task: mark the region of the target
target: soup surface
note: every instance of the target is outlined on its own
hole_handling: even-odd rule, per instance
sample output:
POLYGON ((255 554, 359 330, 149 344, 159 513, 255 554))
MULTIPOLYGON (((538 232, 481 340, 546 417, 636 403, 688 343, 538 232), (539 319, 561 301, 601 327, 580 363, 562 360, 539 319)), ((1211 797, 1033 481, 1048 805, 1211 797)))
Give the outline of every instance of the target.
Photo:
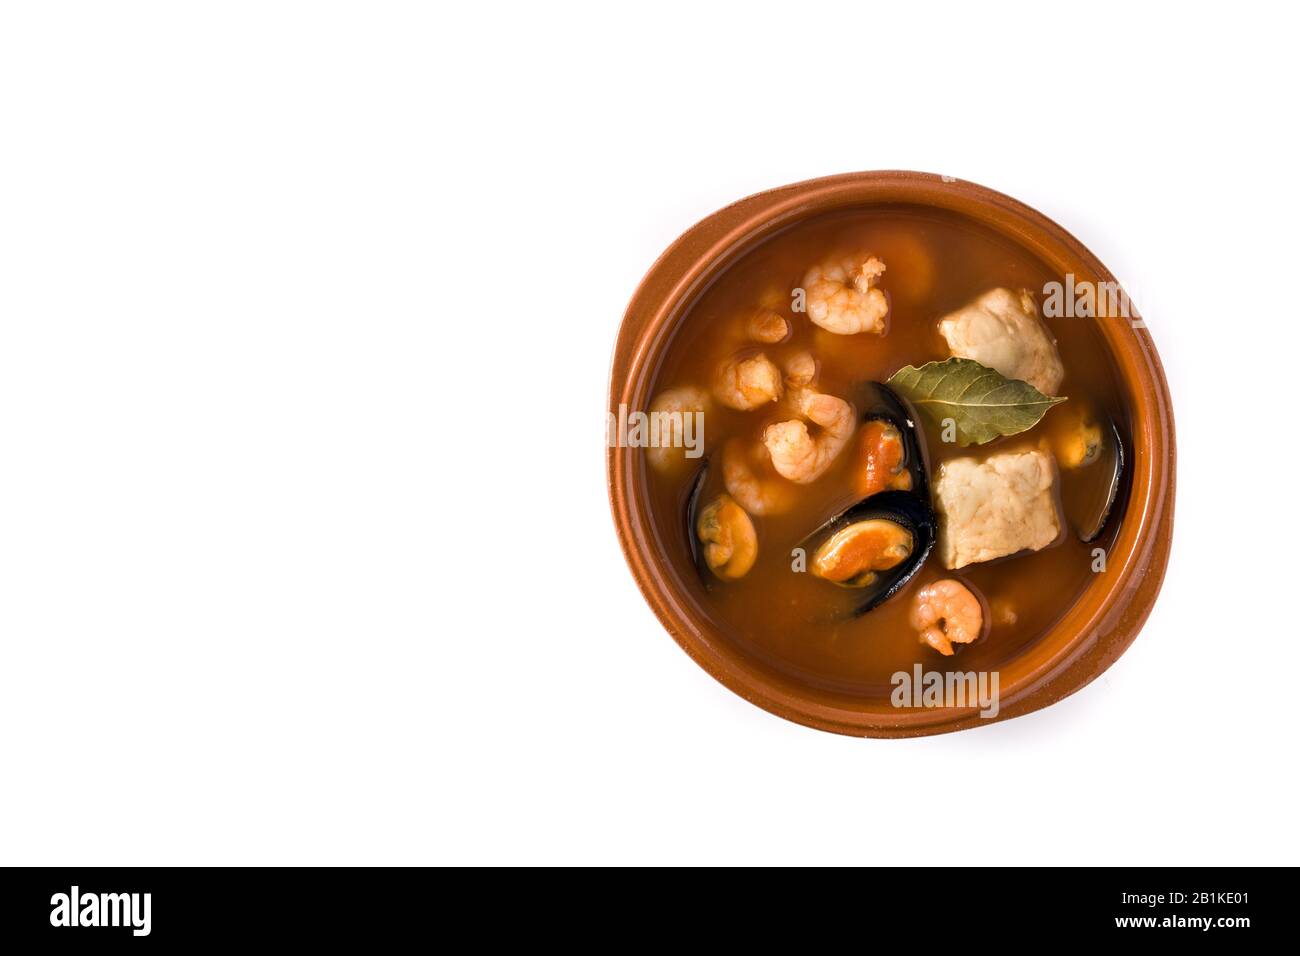
POLYGON ((853 402, 866 382, 885 382, 902 367, 944 361, 954 354, 937 323, 993 289, 1026 290, 1055 343, 1065 373, 1053 394, 1066 397, 1029 430, 963 448, 930 416, 907 406, 923 451, 931 498, 943 464, 962 457, 979 460, 1021 449, 1058 450, 1082 415, 1128 433, 1117 377, 1094 319, 1041 317, 1047 283, 1064 281, 1029 253, 986 227, 954 214, 912 207, 871 207, 811 219, 788 228, 740 255, 683 309, 652 378, 651 396, 690 386, 709 394, 700 457, 679 455, 666 465, 642 454, 658 545, 688 591, 729 639, 769 666, 797 680, 840 694, 872 699, 889 696, 892 675, 920 663, 929 671, 997 670, 1046 633, 1090 582, 1123 516, 1123 489, 1100 534, 1085 543, 1073 516, 1106 494, 1112 480, 1101 466, 1068 467, 1060 462, 1051 492, 1062 529, 1052 544, 947 570, 936 547, 901 589, 867 613, 855 614, 863 594, 809 573, 806 561, 816 530, 860 499, 858 443, 864 409, 854 407, 856 434, 811 482, 788 481, 762 462, 769 426, 801 417, 791 408, 789 378, 781 397, 741 410, 716 400, 728 362, 760 355, 785 371, 809 353, 816 362, 815 391, 853 402), (769 514, 748 514, 757 538, 757 557, 741 576, 729 580, 691 557, 700 547, 686 516, 691 499, 708 503, 729 491, 720 460, 728 442, 753 450, 756 469, 787 504, 769 514), (818 263, 868 252, 886 267, 877 282, 889 306, 881 333, 837 334, 810 320, 807 301, 809 268, 818 263), (924 643, 910 616, 919 590, 943 578, 961 582, 980 602, 984 614, 977 641, 953 646, 949 657, 924 643), (761 306, 786 319, 786 334, 778 341, 757 341, 746 333, 746 320, 761 306))

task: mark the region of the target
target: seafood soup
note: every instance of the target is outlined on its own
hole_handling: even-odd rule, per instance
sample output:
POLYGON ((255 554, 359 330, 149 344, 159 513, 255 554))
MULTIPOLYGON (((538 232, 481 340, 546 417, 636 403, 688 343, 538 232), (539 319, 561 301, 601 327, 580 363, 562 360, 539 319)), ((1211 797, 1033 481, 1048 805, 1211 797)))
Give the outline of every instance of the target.
POLYGON ((919 664, 929 671, 996 671, 1046 634, 1105 565, 1106 551, 1124 517, 1128 420, 1117 375, 1094 319, 1044 315, 1047 290, 1064 279, 1010 240, 955 212, 900 205, 839 211, 791 226, 740 254, 681 310, 651 381, 649 413, 666 423, 661 441, 642 455, 657 546, 691 597, 725 637, 782 675, 854 698, 887 698, 893 675, 919 664), (690 420, 703 424, 698 448, 683 440, 690 420))

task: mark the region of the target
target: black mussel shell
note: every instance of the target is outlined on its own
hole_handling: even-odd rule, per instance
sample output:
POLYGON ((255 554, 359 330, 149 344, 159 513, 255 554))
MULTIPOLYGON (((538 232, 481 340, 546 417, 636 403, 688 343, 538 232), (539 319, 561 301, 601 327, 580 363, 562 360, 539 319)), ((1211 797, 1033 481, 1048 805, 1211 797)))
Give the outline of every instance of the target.
POLYGON ((895 568, 879 572, 875 581, 855 592, 858 599, 853 616, 860 616, 875 608, 898 592, 922 566, 933 548, 936 538, 936 518, 927 498, 910 491, 885 491, 864 499, 835 516, 806 538, 802 544, 810 561, 818 548, 835 533, 859 521, 881 518, 891 520, 908 529, 913 539, 912 553, 895 568))
POLYGON ((1096 540, 1103 532, 1127 481, 1125 446, 1115 422, 1108 420, 1102 450, 1103 460, 1089 466, 1107 469, 1101 494, 1081 507, 1080 513, 1069 517, 1080 539, 1086 543, 1096 540))
POLYGON ((696 525, 699 511, 702 506, 702 499, 709 473, 709 460, 704 458, 688 490, 684 512, 686 537, 692 560, 706 590, 711 590, 716 579, 710 570, 705 559, 702 545, 696 533, 696 525))

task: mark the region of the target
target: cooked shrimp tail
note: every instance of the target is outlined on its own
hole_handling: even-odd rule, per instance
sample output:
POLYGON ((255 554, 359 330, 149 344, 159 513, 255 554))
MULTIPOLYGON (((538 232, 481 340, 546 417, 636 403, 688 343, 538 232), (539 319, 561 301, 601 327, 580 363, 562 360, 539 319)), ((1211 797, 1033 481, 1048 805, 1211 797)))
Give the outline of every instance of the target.
POLYGON ((885 320, 889 310, 888 298, 876 283, 887 267, 875 256, 833 257, 812 267, 804 277, 807 313, 812 322, 830 332, 843 335, 865 333, 882 334, 885 330, 885 320))
POLYGON ((814 436, 803 421, 797 419, 774 423, 765 430, 764 441, 773 464, 778 473, 791 481, 802 484, 810 483, 824 474, 852 437, 856 423, 856 416, 852 405, 834 396, 822 394, 808 387, 792 392, 792 405, 802 416, 819 428, 814 436))
POLYGON ((713 392, 718 401, 729 408, 746 411, 780 400, 783 393, 782 375, 776 365, 762 353, 755 355, 734 357, 724 362, 718 372, 713 392))
POLYGON ((954 652, 952 644, 968 644, 979 638, 983 630, 984 616, 981 601, 961 582, 952 578, 936 581, 920 589, 914 597, 909 622, 918 632, 921 641, 945 656, 951 656, 954 652))

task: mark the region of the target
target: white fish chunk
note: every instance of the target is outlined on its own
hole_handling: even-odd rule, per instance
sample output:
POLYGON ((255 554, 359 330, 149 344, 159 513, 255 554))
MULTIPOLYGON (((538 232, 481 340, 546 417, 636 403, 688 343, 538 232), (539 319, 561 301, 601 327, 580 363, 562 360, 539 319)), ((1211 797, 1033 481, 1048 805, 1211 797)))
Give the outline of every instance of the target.
POLYGON ((992 560, 1024 550, 1038 550, 1056 541, 1061 529, 1055 494, 1056 468, 1050 453, 1035 449, 993 455, 983 461, 973 458, 958 458, 941 464, 934 488, 936 507, 939 517, 938 551, 944 567, 953 570, 975 563, 992 560))
POLYGON ((996 370, 1006 377, 1026 381, 1046 395, 1055 396, 1065 373, 1054 340, 1040 319, 1032 297, 1026 292, 1016 293, 1004 288, 996 288, 982 295, 974 302, 945 316, 939 323, 939 331, 947 342, 953 356, 971 359, 996 370))

